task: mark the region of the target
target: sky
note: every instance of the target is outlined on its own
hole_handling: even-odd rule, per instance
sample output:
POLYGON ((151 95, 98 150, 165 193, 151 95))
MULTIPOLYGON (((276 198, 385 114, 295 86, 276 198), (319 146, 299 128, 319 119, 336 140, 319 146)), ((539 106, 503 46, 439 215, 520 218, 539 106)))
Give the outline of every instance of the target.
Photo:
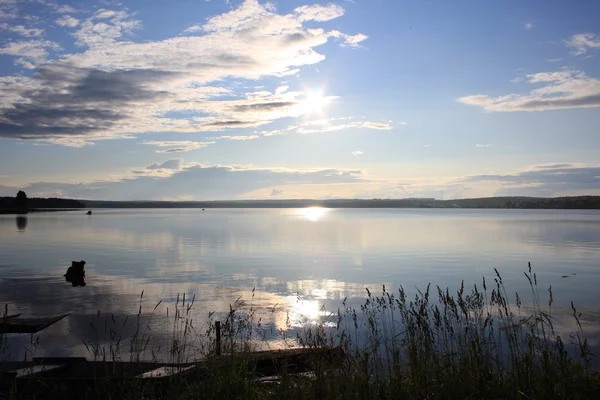
POLYGON ((121 1, 0 0, 0 196, 13 196, 22 189, 31 197, 58 197, 117 200, 175 200, 381 198, 429 197, 446 199, 491 196, 531 196, 600 195, 600 3, 596 1, 468 1, 334 0, 327 2, 297 0, 141 0, 121 1))

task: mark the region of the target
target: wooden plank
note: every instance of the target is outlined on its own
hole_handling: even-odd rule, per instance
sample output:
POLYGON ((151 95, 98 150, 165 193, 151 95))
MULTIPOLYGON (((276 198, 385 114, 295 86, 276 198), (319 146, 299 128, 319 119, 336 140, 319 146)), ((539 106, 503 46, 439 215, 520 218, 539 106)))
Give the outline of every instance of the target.
POLYGON ((0 333, 36 333, 70 315, 70 313, 50 317, 36 318, 31 318, 11 317, 10 319, 0 320, 0 333))
POLYGON ((2 320, 5 320, 18 317, 22 315, 22 314, 18 313, 20 314, 7 315, 2 317, 2 320))
POLYGON ((259 382, 270 383, 277 381, 276 377, 283 373, 308 378, 312 375, 295 375, 312 371, 323 362, 322 368, 336 368, 341 366, 346 355, 341 347, 323 347, 308 349, 303 348, 227 354, 193 363, 184 364, 117 362, 89 361, 80 357, 42 357, 26 363, 20 362, 0 362, 0 375, 9 381, 18 377, 20 381, 32 378, 36 380, 50 379, 55 382, 84 382, 105 381, 124 382, 130 380, 161 380, 170 377, 177 376, 186 379, 204 379, 209 371, 219 373, 215 370, 227 369, 238 363, 246 363, 259 382))
POLYGON ((164 366, 148 371, 136 376, 136 378, 147 379, 159 379, 182 374, 196 368, 195 364, 190 366, 183 367, 173 366, 164 366))
POLYGON ((22 368, 14 371, 11 371, 16 379, 23 378, 31 378, 38 375, 43 375, 48 374, 52 372, 57 372, 62 369, 68 367, 68 364, 48 364, 46 365, 36 365, 29 367, 22 368))

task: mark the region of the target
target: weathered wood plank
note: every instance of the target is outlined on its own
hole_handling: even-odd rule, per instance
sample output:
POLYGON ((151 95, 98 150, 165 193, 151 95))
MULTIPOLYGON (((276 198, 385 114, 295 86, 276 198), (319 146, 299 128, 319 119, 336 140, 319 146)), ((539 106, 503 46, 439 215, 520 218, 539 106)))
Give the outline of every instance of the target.
POLYGON ((36 318, 22 318, 18 315, 0 319, 0 333, 36 333, 70 315, 70 313, 50 317, 36 318))
POLYGON ((160 379, 182 374, 184 374, 189 371, 196 367, 192 365, 190 366, 181 367, 177 366, 162 366, 158 368, 148 371, 136 376, 136 378, 145 379, 160 379))

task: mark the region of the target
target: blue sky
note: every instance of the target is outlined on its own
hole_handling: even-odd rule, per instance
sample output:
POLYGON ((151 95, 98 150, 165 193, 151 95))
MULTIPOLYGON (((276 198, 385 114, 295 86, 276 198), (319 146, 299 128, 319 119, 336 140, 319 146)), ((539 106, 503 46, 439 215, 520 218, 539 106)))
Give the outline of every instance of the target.
POLYGON ((438 197, 453 198, 504 195, 558 196, 600 193, 600 61, 600 2, 536 1, 521 2, 342 0, 329 2, 233 0, 59 2, 50 0, 0 0, 0 195, 13 195, 22 188, 31 196, 54 196, 93 199, 178 199, 371 198, 438 197))

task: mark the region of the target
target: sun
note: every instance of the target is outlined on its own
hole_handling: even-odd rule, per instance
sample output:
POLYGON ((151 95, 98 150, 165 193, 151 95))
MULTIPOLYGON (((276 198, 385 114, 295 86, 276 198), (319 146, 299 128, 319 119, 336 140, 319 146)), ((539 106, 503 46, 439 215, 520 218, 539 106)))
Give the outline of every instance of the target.
POLYGON ((322 90, 309 90, 305 92, 305 99, 300 102, 301 109, 303 114, 322 113, 327 106, 331 103, 333 97, 329 96, 324 96, 322 90))

